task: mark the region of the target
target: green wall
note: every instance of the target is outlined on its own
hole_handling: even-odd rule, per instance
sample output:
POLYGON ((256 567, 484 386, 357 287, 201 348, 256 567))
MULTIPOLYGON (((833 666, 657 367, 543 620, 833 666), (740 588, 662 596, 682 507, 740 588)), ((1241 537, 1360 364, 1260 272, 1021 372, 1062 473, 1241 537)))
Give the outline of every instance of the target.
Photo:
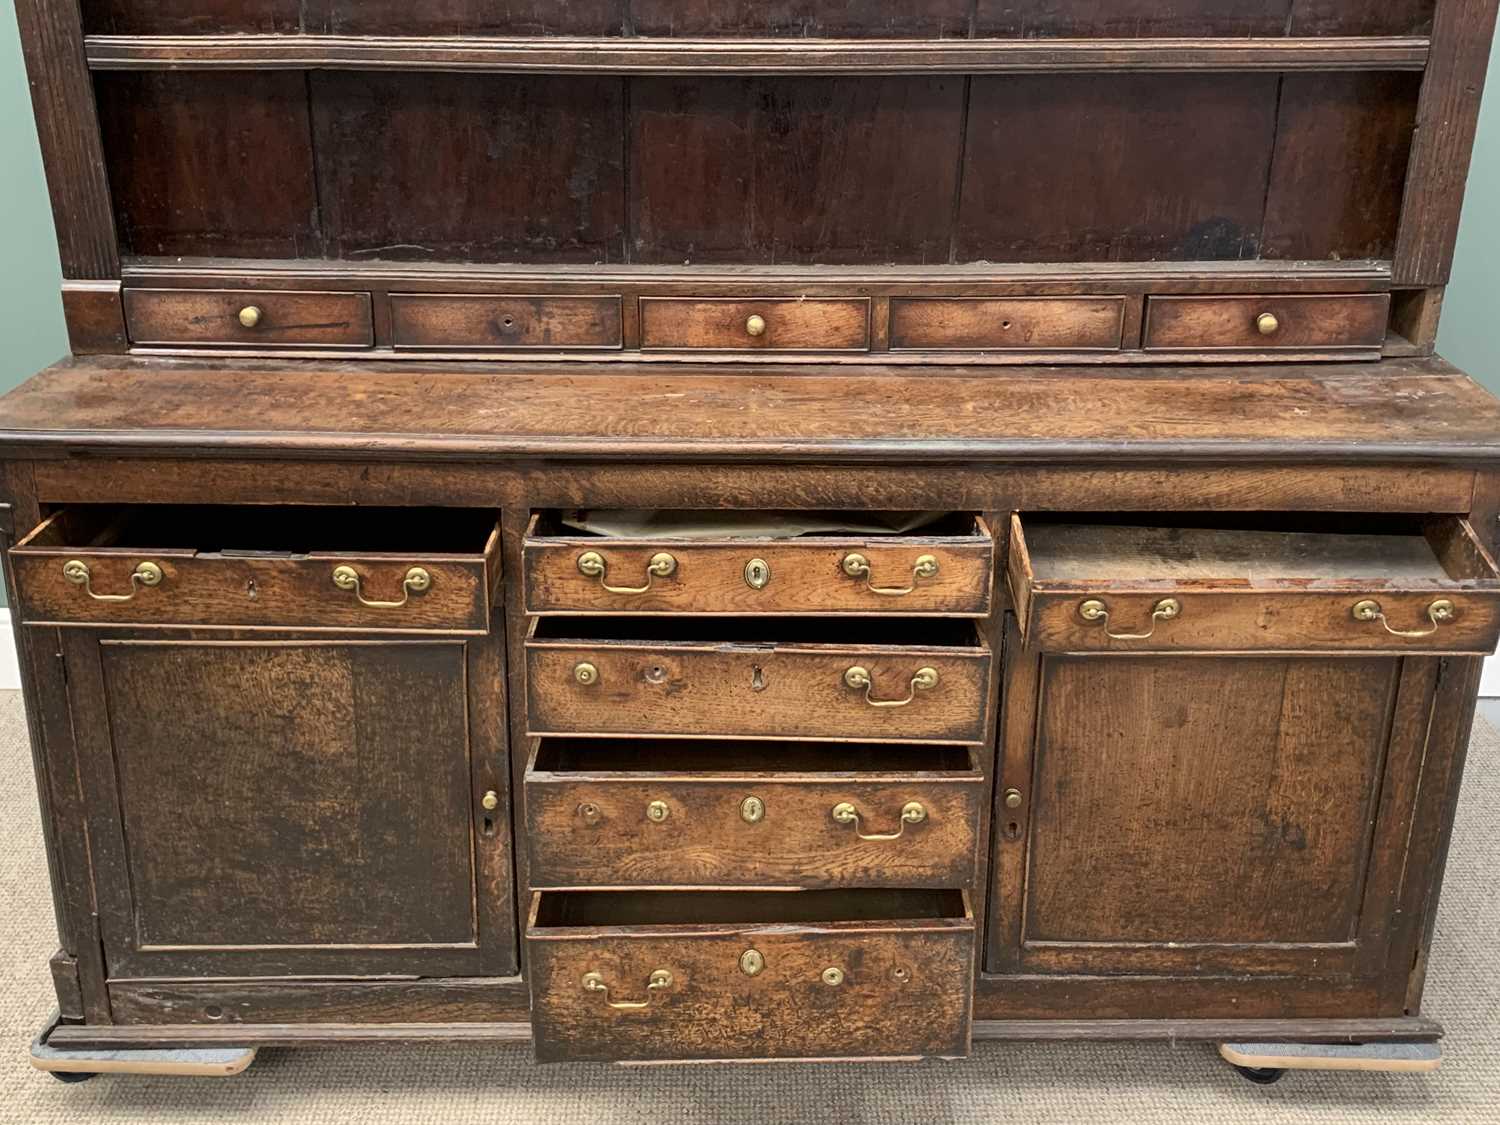
MULTIPOLYGON (((60 278, 53 230, 19 45, 13 4, 0 2, 0 212, 6 227, 0 263, 0 392, 68 352, 58 296, 60 278)), ((1442 352, 1500 394, 1500 206, 1500 95, 1486 98, 1452 282, 1446 298, 1440 345, 1442 352)), ((1492 56, 1491 72, 1500 90, 1500 50, 1492 56)))

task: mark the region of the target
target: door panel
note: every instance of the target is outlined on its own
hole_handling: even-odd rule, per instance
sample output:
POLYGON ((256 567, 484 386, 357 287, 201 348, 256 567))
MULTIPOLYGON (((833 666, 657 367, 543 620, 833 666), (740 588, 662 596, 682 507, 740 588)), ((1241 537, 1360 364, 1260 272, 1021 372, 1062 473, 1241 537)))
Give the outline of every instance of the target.
POLYGON ((503 800, 505 771, 498 647, 488 639, 414 641, 257 641, 94 637, 78 632, 65 637, 82 751, 96 759, 85 773, 115 787, 92 802, 100 852, 101 921, 111 976, 410 973, 502 975, 516 969, 507 818, 484 809, 486 791, 503 800))

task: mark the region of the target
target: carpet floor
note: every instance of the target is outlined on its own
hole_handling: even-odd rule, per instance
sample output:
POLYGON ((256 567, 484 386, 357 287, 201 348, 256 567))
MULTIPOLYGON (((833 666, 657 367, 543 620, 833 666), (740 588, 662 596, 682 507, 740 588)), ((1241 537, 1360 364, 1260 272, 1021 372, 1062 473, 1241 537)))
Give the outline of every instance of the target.
POLYGON ((1134 1124, 1500 1122, 1500 734, 1482 721, 1476 727, 1431 962, 1425 1012, 1446 1024, 1443 1068, 1434 1075, 1402 1076, 1302 1072, 1268 1088, 1254 1087, 1233 1073, 1209 1045, 978 1043, 967 1061, 905 1064, 651 1067, 534 1066, 524 1046, 486 1046, 265 1050, 244 1075, 224 1080, 106 1076, 68 1087, 29 1067, 24 1053, 53 1003, 47 961, 56 946, 19 693, 0 691, 0 773, 8 782, 0 796, 0 1045, 0 1124, 296 1122, 311 1125, 451 1125, 474 1122, 550 1125, 743 1122, 767 1125, 813 1120, 862 1125, 1127 1121, 1134 1124))

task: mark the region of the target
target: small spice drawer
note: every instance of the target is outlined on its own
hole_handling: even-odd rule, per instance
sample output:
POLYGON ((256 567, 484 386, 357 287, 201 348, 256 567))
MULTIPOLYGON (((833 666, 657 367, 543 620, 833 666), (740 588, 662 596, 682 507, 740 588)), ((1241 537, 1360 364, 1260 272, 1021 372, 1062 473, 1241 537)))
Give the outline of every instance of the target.
POLYGON ((757 299, 644 298, 640 300, 641 348, 649 350, 768 351, 866 351, 870 343, 870 303, 867 298, 757 299))
POLYGON ((527 931, 534 1050, 539 1061, 625 1061, 957 1057, 968 1054, 972 1020, 974 925, 967 894, 953 890, 815 890, 796 892, 541 892, 533 895, 527 931))
POLYGON ((568 531, 550 512, 532 518, 524 544, 523 567, 526 611, 531 614, 686 614, 717 615, 882 614, 983 617, 990 612, 995 546, 990 528, 979 517, 955 514, 910 534, 856 536, 835 534, 729 536, 688 539, 671 535, 593 536, 568 531))
POLYGON ((393 345, 405 349, 453 350, 618 349, 622 346, 622 302, 618 296, 542 296, 415 294, 390 295, 393 345))
POLYGON ((890 346, 893 351, 913 350, 1116 351, 1122 346, 1125 306, 1124 297, 1078 298, 893 298, 890 305, 890 346))
POLYGON ((531 852, 530 883, 534 888, 635 887, 710 887, 809 888, 842 886, 965 887, 974 883, 983 781, 968 748, 799 743, 709 742, 548 738, 535 741, 525 779, 527 834, 531 852))
POLYGON ((1027 643, 1047 651, 1382 651, 1480 654, 1492 652, 1500 635, 1500 573, 1466 521, 1450 517, 1385 521, 1343 521, 1319 517, 1316 530, 1239 527, 1094 525, 1036 522, 1013 516, 1007 577, 1017 620, 1027 643))
POLYGON ((146 625, 281 627, 468 633, 486 633, 499 573, 499 533, 493 513, 474 511, 144 506, 88 506, 55 512, 11 551, 21 616, 26 624, 107 626, 146 625))
POLYGON ((797 619, 796 623, 744 618, 711 623, 671 617, 578 619, 534 618, 525 649, 531 735, 645 735, 716 738, 802 738, 847 741, 981 743, 985 735, 991 656, 983 638, 972 622, 943 619, 897 622, 866 619, 797 619), (825 637, 840 637, 843 643, 818 643, 825 637))
POLYGON ((1190 352, 1203 351, 1377 351, 1384 342, 1389 315, 1389 294, 1359 294, 1351 295, 1297 295, 1178 297, 1148 297, 1144 341, 1145 350, 1190 352))
POLYGON ((133 344, 143 346, 215 346, 301 348, 368 348, 373 346, 372 308, 369 293, 184 289, 125 289, 123 297, 128 334, 133 344))

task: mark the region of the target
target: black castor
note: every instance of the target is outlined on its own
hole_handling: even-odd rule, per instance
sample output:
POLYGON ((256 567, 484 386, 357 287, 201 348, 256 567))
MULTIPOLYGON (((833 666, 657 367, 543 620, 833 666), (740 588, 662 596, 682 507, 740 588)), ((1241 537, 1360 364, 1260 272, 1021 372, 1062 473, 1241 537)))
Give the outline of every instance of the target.
POLYGON ((51 1077, 60 1082, 71 1084, 84 1082, 97 1077, 97 1073, 93 1072, 50 1071, 51 1077))
POLYGON ((1247 1080, 1258 1085, 1271 1085, 1281 1080, 1287 1072, 1284 1068, 1265 1068, 1241 1066, 1232 1064, 1234 1070, 1247 1080))

